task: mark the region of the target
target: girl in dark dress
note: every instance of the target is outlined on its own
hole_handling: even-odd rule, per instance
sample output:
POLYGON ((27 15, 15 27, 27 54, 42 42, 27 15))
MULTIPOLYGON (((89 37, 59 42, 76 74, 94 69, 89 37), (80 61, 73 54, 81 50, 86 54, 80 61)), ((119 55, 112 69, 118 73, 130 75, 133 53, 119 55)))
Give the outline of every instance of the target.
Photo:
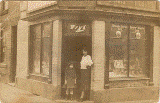
POLYGON ((65 78, 66 92, 66 98, 68 101, 69 97, 69 93, 71 96, 71 100, 73 100, 73 89, 75 88, 76 80, 76 71, 74 65, 73 61, 72 63, 71 61, 65 71, 65 78))

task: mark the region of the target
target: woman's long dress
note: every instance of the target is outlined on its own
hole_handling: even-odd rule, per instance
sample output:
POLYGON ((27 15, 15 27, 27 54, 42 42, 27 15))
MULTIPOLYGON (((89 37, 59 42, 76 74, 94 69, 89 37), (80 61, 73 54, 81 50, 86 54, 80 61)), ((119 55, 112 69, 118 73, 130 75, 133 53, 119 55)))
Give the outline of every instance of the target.
POLYGON ((81 90, 89 90, 90 86, 90 77, 91 79, 90 74, 91 70, 90 67, 86 67, 89 66, 91 66, 93 63, 90 56, 88 54, 87 56, 83 56, 81 62, 81 90))

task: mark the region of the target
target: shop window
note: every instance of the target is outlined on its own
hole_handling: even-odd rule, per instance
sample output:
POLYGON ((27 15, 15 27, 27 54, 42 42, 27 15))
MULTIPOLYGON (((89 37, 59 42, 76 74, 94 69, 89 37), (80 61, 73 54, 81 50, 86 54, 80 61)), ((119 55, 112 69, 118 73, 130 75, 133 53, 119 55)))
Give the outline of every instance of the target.
POLYGON ((146 73, 147 69, 147 47, 147 35, 145 32, 145 26, 133 25, 114 24, 112 24, 109 38, 109 76, 110 78, 117 77, 147 77, 148 74, 146 73))
POLYGON ((146 70, 146 54, 147 56, 146 51, 147 51, 146 48, 146 42, 145 27, 141 26, 130 26, 129 41, 129 45, 130 43, 129 48, 129 76, 132 77, 145 77, 146 75, 145 70, 146 72, 145 68, 146 70))
POLYGON ((47 23, 39 24, 31 26, 31 33, 30 31, 31 39, 30 52, 32 65, 31 69, 31 73, 38 74, 47 75, 48 77, 49 73, 49 69, 51 69, 51 54, 52 38, 52 23, 48 22, 50 23, 47 23))

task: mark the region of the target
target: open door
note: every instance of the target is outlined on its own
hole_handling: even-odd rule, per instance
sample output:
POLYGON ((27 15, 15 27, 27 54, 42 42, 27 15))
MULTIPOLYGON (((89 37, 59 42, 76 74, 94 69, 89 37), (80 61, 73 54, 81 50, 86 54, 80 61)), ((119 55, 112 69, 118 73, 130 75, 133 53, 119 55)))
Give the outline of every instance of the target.
MULTIPOLYGON (((63 35, 62 40, 62 59, 61 57, 62 62, 61 67, 62 65, 61 71, 62 75, 61 76, 62 80, 61 78, 62 87, 64 85, 65 71, 65 69, 69 61, 74 61, 76 62, 75 66, 77 75, 77 87, 75 92, 74 90, 74 97, 79 98, 80 96, 80 89, 79 91, 80 85, 80 63, 83 53, 82 55, 82 50, 84 46, 87 46, 89 56, 90 54, 91 56, 92 47, 92 43, 91 30, 90 23, 85 23, 69 22, 65 22, 63 27, 64 27, 63 35), (80 26, 80 28, 82 29, 78 30, 80 26)), ((62 97, 65 97, 65 89, 62 88, 62 97)))
POLYGON ((11 34, 12 32, 11 37, 11 63, 10 76, 10 82, 13 83, 15 82, 16 70, 17 56, 17 26, 11 26, 11 34))

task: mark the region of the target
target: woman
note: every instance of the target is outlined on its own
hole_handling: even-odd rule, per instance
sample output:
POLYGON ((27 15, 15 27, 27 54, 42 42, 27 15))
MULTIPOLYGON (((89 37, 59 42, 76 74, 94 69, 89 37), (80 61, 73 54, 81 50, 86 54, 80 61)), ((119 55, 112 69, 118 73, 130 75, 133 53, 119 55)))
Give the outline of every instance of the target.
POLYGON ((81 91, 80 101, 82 102, 86 96, 86 94, 88 91, 90 87, 90 68, 93 63, 91 59, 91 56, 89 55, 87 55, 87 50, 85 49, 83 49, 83 56, 80 63, 81 65, 81 87, 82 93, 81 91))

